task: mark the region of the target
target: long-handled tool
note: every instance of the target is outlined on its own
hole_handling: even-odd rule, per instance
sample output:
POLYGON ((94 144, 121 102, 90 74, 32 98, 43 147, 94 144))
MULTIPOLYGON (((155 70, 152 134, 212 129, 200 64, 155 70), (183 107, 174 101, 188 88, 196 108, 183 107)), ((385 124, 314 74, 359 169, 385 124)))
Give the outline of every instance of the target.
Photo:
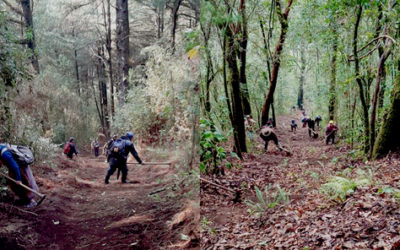
POLYGON ((23 184, 18 182, 12 178, 2 173, 0 173, 0 175, 13 182, 30 191, 40 197, 40 199, 37 203, 36 207, 39 206, 46 197, 46 195, 40 193, 27 186, 23 184))
MULTIPOLYGON (((169 162, 144 162, 141 164, 146 165, 170 165, 173 163, 169 162)), ((126 163, 129 164, 140 164, 138 163, 126 163)))
MULTIPOLYGON (((171 162, 144 162, 141 164, 146 165, 167 165, 171 166, 171 162)), ((119 179, 120 171, 121 171, 118 167, 117 172, 117 180, 119 179)), ((140 164, 138 163, 126 163, 131 165, 136 164, 140 164)))

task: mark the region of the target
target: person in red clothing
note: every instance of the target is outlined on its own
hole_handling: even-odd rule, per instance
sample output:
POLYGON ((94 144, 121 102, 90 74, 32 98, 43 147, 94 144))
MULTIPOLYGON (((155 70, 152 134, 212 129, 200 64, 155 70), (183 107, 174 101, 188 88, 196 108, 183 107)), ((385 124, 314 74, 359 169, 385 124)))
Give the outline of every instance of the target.
POLYGON ((338 132, 338 128, 335 124, 334 126, 334 122, 331 120, 327 126, 325 132, 326 140, 326 144, 328 145, 330 140, 332 140, 332 144, 334 144, 335 136, 337 130, 338 132))

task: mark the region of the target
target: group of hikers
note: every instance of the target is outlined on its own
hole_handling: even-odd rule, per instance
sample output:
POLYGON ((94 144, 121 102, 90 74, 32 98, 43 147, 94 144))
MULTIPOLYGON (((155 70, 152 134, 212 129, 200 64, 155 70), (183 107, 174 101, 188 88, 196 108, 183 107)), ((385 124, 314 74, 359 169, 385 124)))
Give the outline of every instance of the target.
MULTIPOLYGON (((112 174, 118 169, 122 173, 121 182, 124 183, 130 183, 127 179, 128 168, 127 167, 127 159, 130 152, 139 164, 144 164, 140 158, 133 144, 133 140, 134 136, 133 132, 127 132, 126 135, 119 137, 115 135, 106 143, 104 145, 103 149, 103 153, 107 158, 105 162, 109 164, 106 175, 105 180, 105 184, 109 184, 109 180, 112 174)), ((77 156, 78 152, 74 143, 74 139, 72 136, 64 148, 64 153, 68 157, 72 159, 74 152, 77 156)), ((94 152, 95 157, 99 157, 99 150, 100 146, 98 140, 95 138, 91 144, 91 147, 94 152)))
MULTIPOLYGON (((12 192, 18 197, 17 203, 28 208, 36 207, 37 203, 34 199, 34 192, 38 193, 39 190, 29 165, 33 163, 33 154, 28 147, 17 146, 4 143, 0 143, 0 166, 5 165, 8 170, 8 176, 0 173, 2 175, 7 178, 7 183, 12 192)), ((138 163, 144 165, 133 145, 134 134, 131 132, 127 132, 126 135, 119 137, 115 135, 104 145, 104 150, 109 166, 107 170, 104 182, 105 184, 109 184, 109 180, 113 173, 118 169, 122 174, 121 183, 130 183, 127 179, 128 170, 127 165, 128 154, 131 153, 138 163)), ((72 136, 65 144, 63 153, 72 160, 75 154, 77 157, 79 153, 76 147, 75 140, 72 136)), ((95 156, 98 156, 99 144, 97 140, 95 140, 94 148, 95 156)))
MULTIPOLYGON (((282 146, 279 141, 277 136, 273 129, 274 123, 273 118, 270 118, 266 124, 262 126, 260 132, 260 136, 265 143, 264 150, 267 151, 269 141, 273 141, 280 151, 284 150, 282 146)), ((305 111, 306 110, 302 109, 302 113, 303 117, 301 120, 304 129, 307 125, 309 137, 314 138, 318 138, 318 133, 316 132, 315 125, 319 130, 320 126, 320 122, 322 121, 322 116, 318 115, 313 119, 307 116, 305 111)), ((331 142, 333 145, 335 142, 335 134, 340 129, 335 125, 333 120, 330 120, 326 127, 325 132, 325 142, 327 146, 331 142)), ((251 140, 254 138, 254 132, 255 122, 250 115, 246 115, 244 123, 248 136, 251 140)), ((297 128, 297 122, 293 119, 290 124, 291 132, 296 132, 297 128)), ((296 106, 292 106, 292 112, 296 110, 296 106)))

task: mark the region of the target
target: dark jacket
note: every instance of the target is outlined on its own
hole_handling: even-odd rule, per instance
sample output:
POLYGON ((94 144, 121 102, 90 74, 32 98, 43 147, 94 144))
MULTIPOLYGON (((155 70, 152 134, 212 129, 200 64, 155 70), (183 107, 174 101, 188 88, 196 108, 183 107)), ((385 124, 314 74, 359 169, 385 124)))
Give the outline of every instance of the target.
MULTIPOLYGON (((137 151, 136 151, 134 146, 133 144, 127 136, 122 136, 121 139, 123 139, 125 144, 124 152, 122 154, 123 160, 126 164, 129 153, 131 153, 138 162, 139 163, 140 163, 141 165, 142 161, 138 155, 137 151)), ((115 158, 118 156, 113 155, 113 153, 112 151, 110 156, 111 158, 115 158)))
POLYGON ((307 120, 307 123, 308 127, 314 130, 315 130, 315 121, 311 119, 307 120))
POLYGON ((74 152, 76 155, 79 153, 76 148, 75 143, 71 142, 67 142, 70 144, 70 149, 68 153, 67 152, 67 156, 70 158, 74 158, 73 157, 74 152))

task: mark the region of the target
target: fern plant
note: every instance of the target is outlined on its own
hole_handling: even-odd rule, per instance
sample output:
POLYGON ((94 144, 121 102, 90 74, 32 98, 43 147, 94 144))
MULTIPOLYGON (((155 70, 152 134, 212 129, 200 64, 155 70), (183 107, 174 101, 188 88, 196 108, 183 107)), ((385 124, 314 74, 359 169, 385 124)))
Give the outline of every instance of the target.
POLYGON ((323 184, 320 189, 320 192, 331 200, 342 202, 346 201, 347 197, 354 193, 356 188, 362 186, 370 185, 374 182, 372 181, 373 177, 373 174, 370 168, 368 172, 361 170, 357 170, 358 177, 354 179, 350 177, 339 176, 335 176, 330 178, 327 183, 323 184))
POLYGON ((254 214, 258 216, 270 209, 272 209, 277 205, 281 203, 285 203, 289 202, 289 194, 283 189, 278 185, 277 184, 276 190, 275 192, 271 191, 272 188, 270 183, 269 185, 264 187, 264 192, 262 192, 256 185, 255 189, 257 200, 256 202, 249 200, 245 201, 245 202, 249 207, 248 211, 250 214, 254 214))

